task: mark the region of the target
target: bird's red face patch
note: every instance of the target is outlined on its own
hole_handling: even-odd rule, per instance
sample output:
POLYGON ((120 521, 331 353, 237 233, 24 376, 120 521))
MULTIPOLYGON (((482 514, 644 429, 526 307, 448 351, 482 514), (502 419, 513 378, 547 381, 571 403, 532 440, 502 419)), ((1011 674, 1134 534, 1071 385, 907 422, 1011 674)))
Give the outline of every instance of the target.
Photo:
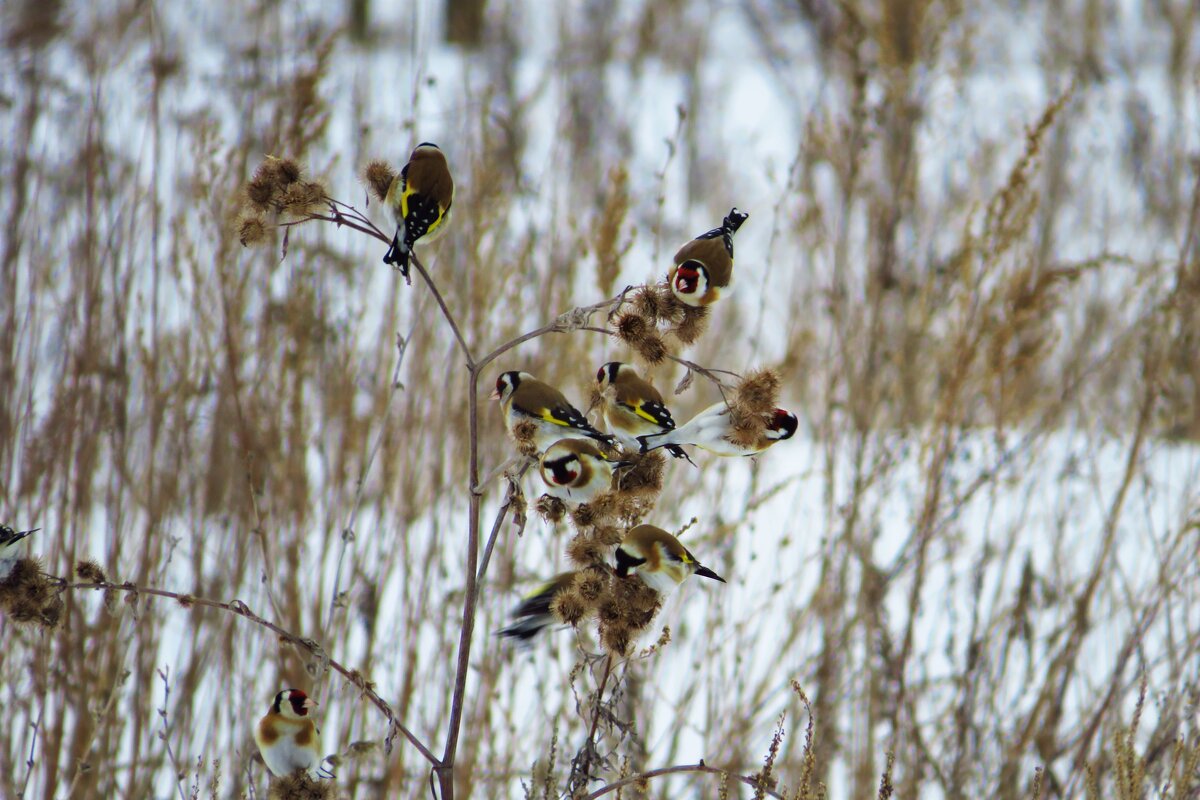
POLYGON ((557 484, 565 486, 573 482, 580 475, 579 463, 576 458, 570 457, 553 463, 549 463, 553 480, 557 484))
POLYGON ((292 690, 289 694, 288 699, 293 711, 299 716, 307 716, 308 710, 305 704, 307 696, 302 690, 292 690))
POLYGON ((695 292, 699 283, 700 274, 698 270, 686 264, 680 266, 676 272, 674 284, 677 291, 684 294, 690 294, 695 292))

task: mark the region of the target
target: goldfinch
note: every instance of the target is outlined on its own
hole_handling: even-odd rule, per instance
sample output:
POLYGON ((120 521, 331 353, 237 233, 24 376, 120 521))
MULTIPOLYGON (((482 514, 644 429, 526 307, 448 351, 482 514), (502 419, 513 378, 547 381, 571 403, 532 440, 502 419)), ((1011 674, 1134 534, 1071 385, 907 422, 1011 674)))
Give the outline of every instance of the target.
POLYGON ((18 532, 6 525, 0 525, 0 581, 7 580, 18 560, 22 558, 25 545, 23 540, 30 535, 40 530, 40 528, 18 532))
POLYGON ((725 218, 721 226, 705 232, 681 247, 674 257, 675 264, 669 276, 670 289, 681 302, 691 306, 698 307, 710 305, 719 299, 720 291, 731 284, 734 250, 732 237, 748 218, 748 214, 733 208, 725 218))
POLYGON ((539 459, 540 474, 547 487, 547 494, 571 503, 586 503, 611 487, 613 468, 629 462, 612 461, 591 441, 584 439, 562 439, 549 446, 539 459))
POLYGON ((510 614, 517 620, 513 624, 497 632, 499 636, 517 639, 521 642, 528 642, 544 629, 559 621, 551 611, 551 606, 558 594, 570 587, 574 581, 576 573, 572 571, 560 574, 539 587, 525 598, 510 614))
POLYGON ((674 444, 691 444, 720 456, 750 456, 761 452, 776 442, 790 438, 798 429, 798 421, 795 415, 783 409, 776 408, 763 435, 751 445, 747 446, 736 443, 728 406, 722 401, 707 408, 683 425, 666 433, 638 437, 643 452, 674 444))
POLYGON ((276 695, 268 713, 260 720, 255 730, 255 739, 263 759, 270 772, 278 777, 285 777, 299 770, 304 770, 312 777, 317 777, 320 765, 323 760, 320 733, 309 711, 318 704, 299 689, 284 689, 276 695))
POLYGON ((616 550, 616 575, 621 578, 636 574, 647 586, 663 595, 670 593, 687 578, 694 574, 725 583, 724 579, 708 568, 701 565, 689 551, 672 535, 663 529, 650 525, 642 524, 630 530, 616 550))
POLYGON ((514 427, 525 420, 533 423, 533 441, 538 453, 543 452, 553 443, 563 438, 590 438, 610 445, 615 437, 600 432, 589 423, 581 412, 569 403, 563 394, 553 387, 538 380, 528 373, 517 371, 509 371, 500 375, 491 398, 500 401, 506 427, 511 436, 519 443, 518 434, 514 432, 514 427))
MULTIPOLYGON (((660 394, 654 386, 640 376, 632 365, 619 362, 607 362, 596 374, 601 393, 603 417, 606 425, 623 445, 632 449, 640 449, 639 436, 657 434, 674 429, 676 425, 660 394)), ((667 444, 667 449, 676 458, 688 458, 686 453, 679 445, 667 444)))
POLYGON ((390 184, 385 201, 392 211, 397 223, 397 230, 390 247, 383 259, 385 264, 395 265, 406 279, 409 273, 409 258, 414 244, 419 240, 424 243, 433 242, 445 232, 454 196, 454 183, 444 155, 435 143, 423 142, 413 151, 408 162, 390 184))

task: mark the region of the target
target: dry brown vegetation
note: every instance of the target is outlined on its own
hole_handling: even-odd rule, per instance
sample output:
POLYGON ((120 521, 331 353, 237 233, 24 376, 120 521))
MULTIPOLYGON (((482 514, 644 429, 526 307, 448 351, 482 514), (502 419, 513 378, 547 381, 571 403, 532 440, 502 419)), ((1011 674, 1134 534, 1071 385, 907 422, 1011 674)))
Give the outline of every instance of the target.
MULTIPOLYGON (((1195 131, 1200 13, 1192 0, 1164 0, 1132 10, 1114 0, 801 2, 564 4, 549 18, 519 0, 447 3, 442 51, 441 4, 428 0, 395 17, 363 0, 326 7, 239 0, 223 4, 15 0, 0 9, 0 388, 0 522, 43 529, 29 540, 35 554, 0 589, 0 797, 606 797, 1189 798, 1200 792, 1197 440, 1200 436, 1200 192, 1195 131), (775 393, 802 418, 798 437, 754 461, 646 462, 626 485, 626 504, 569 511, 536 501, 534 480, 500 468, 514 453, 486 396, 498 371, 518 367, 555 382, 585 407, 596 367, 613 358, 639 362, 683 420, 721 395, 758 409, 775 393), (548 636, 528 656, 491 636, 522 592, 567 564, 601 559, 623 526, 640 517, 675 531, 731 584, 684 588, 637 639, 590 624, 548 636), (388 226, 371 190, 424 138, 443 144, 459 185, 451 231, 427 251, 411 287, 379 262, 387 242, 310 214, 388 226), (317 697, 325 747, 336 756, 337 783, 269 789, 250 731, 276 691, 291 684, 317 697), (738 204, 753 214, 738 236, 738 293, 702 315, 658 291, 621 288, 661 280, 673 249, 738 204), (771 98, 771 136, 726 127, 752 73, 771 98), (744 53, 722 62, 714 42, 729 32, 744 53), (768 369, 747 385, 717 369, 768 369)), ((582 586, 573 611, 603 598, 582 586)))

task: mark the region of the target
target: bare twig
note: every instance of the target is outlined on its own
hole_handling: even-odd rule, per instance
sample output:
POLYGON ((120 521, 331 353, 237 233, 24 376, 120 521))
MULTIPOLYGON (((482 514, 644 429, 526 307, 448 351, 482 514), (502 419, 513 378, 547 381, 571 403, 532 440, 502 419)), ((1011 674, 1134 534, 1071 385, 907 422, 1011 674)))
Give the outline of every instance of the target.
POLYGON ((35 760, 34 756, 44 711, 44 706, 39 708, 37 719, 31 725, 33 733, 28 757, 26 761, 26 772, 21 789, 16 796, 20 799, 25 797, 35 760))
POLYGON ((366 480, 387 431, 393 406, 392 402, 398 389, 402 387, 399 381, 399 376, 409 344, 415 331, 416 322, 406 338, 397 333, 397 360, 394 368, 384 417, 377 432, 366 461, 357 480, 355 494, 347 521, 343 528, 334 580, 333 590, 326 622, 322 629, 323 635, 327 635, 335 614, 339 595, 342 564, 350 541, 354 539, 354 527, 364 494, 366 480))
MULTIPOLYGON (((466 591, 448 728, 446 744, 441 761, 434 768, 442 800, 454 800, 453 768, 461 728, 471 645, 478 594, 479 554, 479 531, 481 495, 473 491, 468 491, 469 508, 466 576, 466 591)), ((467 355, 469 372, 468 391, 469 451, 468 490, 479 485, 478 423, 478 376, 482 366, 473 362, 468 351, 467 355)), ((443 305, 449 322, 457 333, 457 326, 443 305)), ((502 508, 501 519, 508 509, 507 505, 502 508)))
POLYGON ((593 313, 618 307, 623 303, 627 294, 634 287, 626 287, 622 292, 611 298, 589 306, 579 307, 561 315, 551 322, 508 341, 502 344, 480 359, 476 367, 480 370, 501 355, 525 342, 550 333, 563 332, 574 330, 588 330, 613 335, 608 329, 590 327, 585 324, 593 313))
POLYGON ((679 765, 652 770, 630 776, 605 786, 585 796, 583 800, 594 800, 630 785, 666 775, 688 773, 699 773, 726 776, 758 790, 764 791, 770 797, 785 800, 784 796, 768 788, 760 787, 757 776, 747 776, 708 766, 702 761, 695 765, 679 765))
POLYGON ((188 800, 182 782, 183 771, 181 770, 176 756, 171 745, 168 713, 167 709, 169 704, 170 691, 169 674, 169 667, 156 670, 164 685, 164 698, 162 707, 156 710, 162 722, 162 730, 158 737, 164 741, 169 759, 173 768, 176 786, 180 796, 181 800, 188 800))
MULTIPOLYGON (((519 472, 510 478, 509 488, 503 504, 498 512, 485 547, 477 577, 477 583, 481 583, 486 573, 494 547, 504 520, 517 496, 517 491, 520 479, 528 469, 532 462, 526 459, 519 472)), ((520 536, 525 524, 523 514, 520 519, 517 535, 520 536)))
POLYGON ((443 315, 450 327, 465 357, 468 370, 473 373, 477 372, 476 364, 470 349, 465 340, 454 317, 447 306, 443 297, 434 281, 415 253, 410 253, 410 262, 417 270, 425 281, 442 311, 443 315))

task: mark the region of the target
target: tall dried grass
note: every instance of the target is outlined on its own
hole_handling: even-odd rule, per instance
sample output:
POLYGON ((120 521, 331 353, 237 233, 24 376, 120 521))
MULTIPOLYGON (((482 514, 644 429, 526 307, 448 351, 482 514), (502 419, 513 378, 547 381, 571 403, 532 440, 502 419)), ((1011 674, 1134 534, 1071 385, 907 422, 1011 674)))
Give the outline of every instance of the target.
POLYGON ((747 2, 736 8, 665 2, 561 7, 531 35, 532 6, 515 0, 446 12, 463 73, 427 58, 432 2, 370 26, 370 3, 350 2, 347 31, 333 10, 242 0, 222 6, 20 1, 3 8, 0 295, 0 522, 43 529, 30 541, 48 578, 27 566, 0 596, 0 795, 8 797, 257 797, 269 791, 250 730, 280 686, 300 685, 320 700, 324 740, 338 751, 337 797, 677 797, 1194 797, 1198 786, 1196 494, 1157 472, 1155 459, 1200 437, 1199 182, 1193 172, 1197 10, 1189 1, 1153 3, 1132 24, 1102 0, 1068 4, 1087 24, 1063 27, 1050 10, 943 2, 747 2), (499 370, 520 366, 586 399, 595 365, 637 358, 674 397, 677 419, 712 402, 723 368, 762 364, 780 377, 782 399, 802 413, 809 450, 777 451, 753 463, 656 466, 640 478, 644 504, 524 519, 531 481, 498 469, 513 453, 483 396, 499 370), (699 518, 686 541, 732 580, 728 595, 691 591, 668 602, 659 643, 620 661, 600 654, 594 627, 553 639, 525 658, 490 637, 520 590, 565 560, 587 561, 653 503, 663 528, 699 518), (376 158, 396 164, 422 138, 443 143, 460 186, 451 233, 422 256, 430 279, 407 286, 378 262, 384 246, 348 226, 296 221, 314 213, 387 226, 361 170, 376 158), (620 288, 660 278, 671 250, 745 195, 758 202, 739 243, 739 294, 705 315, 674 307, 663 293, 620 288), (997 22, 1012 19, 1038 45, 1043 104, 1000 134, 961 135, 949 110, 995 70, 997 22), (704 69, 727 24, 754 32, 750 70, 770 78, 779 125, 796 137, 787 164, 760 164, 753 141, 730 141, 720 124, 743 76, 704 69), (1120 75, 1120 58, 1149 59, 1166 40, 1165 106, 1120 75), (662 96, 665 75, 681 94, 647 147, 638 107, 662 96), (1088 128, 1098 105, 1120 101, 1131 111, 1117 145, 1088 128), (907 513, 904 543, 881 539, 907 513), (1155 568, 1130 567, 1130 541, 1155 568), (281 195, 260 192, 265 180, 287 182, 281 195), (964 153, 948 168, 942 142, 964 153))

